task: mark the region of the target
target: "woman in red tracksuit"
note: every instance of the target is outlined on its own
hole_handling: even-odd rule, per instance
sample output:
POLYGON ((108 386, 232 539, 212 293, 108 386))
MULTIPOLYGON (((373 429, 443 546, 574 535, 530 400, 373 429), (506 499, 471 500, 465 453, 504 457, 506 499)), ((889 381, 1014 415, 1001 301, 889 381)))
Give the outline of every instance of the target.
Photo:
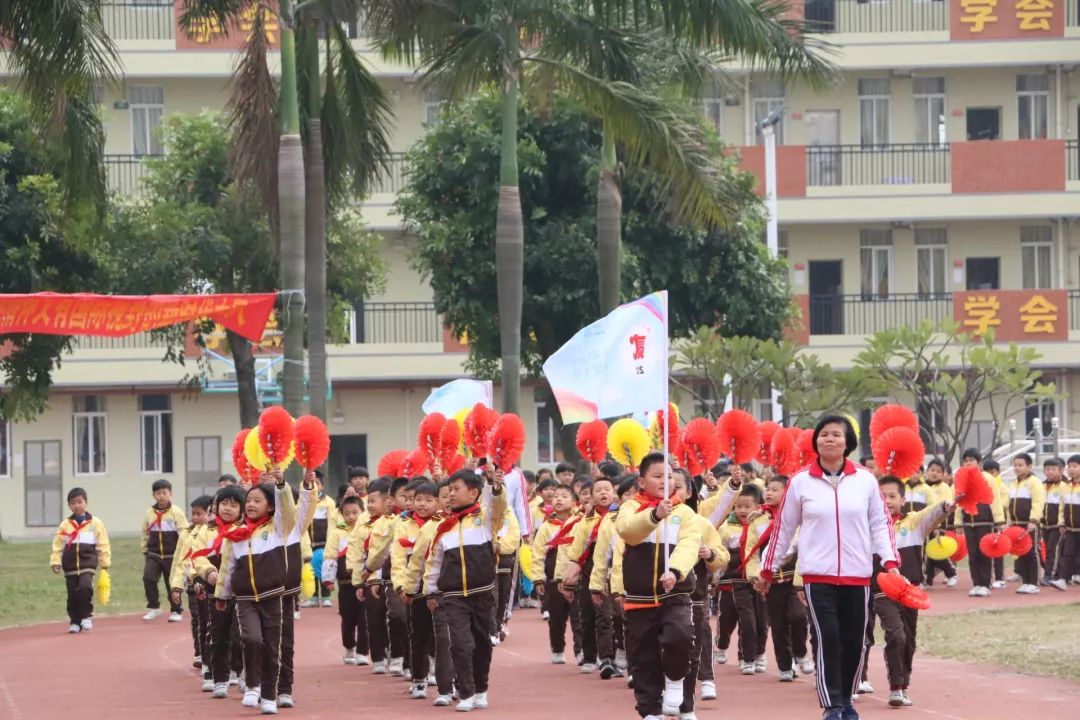
POLYGON ((880 556, 884 570, 898 574, 899 560, 890 519, 873 473, 848 461, 847 456, 857 448, 858 440, 850 421, 843 416, 829 415, 818 421, 812 440, 819 459, 792 477, 777 514, 773 537, 765 554, 759 590, 766 591, 774 573, 778 572, 796 531, 800 526, 799 563, 810 613, 817 636, 817 687, 824 720, 859 720, 851 700, 860 679, 874 554, 880 556))

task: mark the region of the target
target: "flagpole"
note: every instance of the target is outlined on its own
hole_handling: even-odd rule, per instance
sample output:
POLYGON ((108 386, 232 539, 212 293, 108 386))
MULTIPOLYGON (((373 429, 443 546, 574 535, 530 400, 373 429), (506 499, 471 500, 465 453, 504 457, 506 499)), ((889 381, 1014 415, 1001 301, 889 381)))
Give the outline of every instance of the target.
MULTIPOLYGON (((670 477, 671 471, 669 457, 669 439, 668 427, 671 421, 670 392, 670 384, 668 375, 670 358, 670 337, 668 311, 668 299, 665 290, 664 299, 664 350, 662 358, 664 363, 663 422, 660 429, 663 439, 664 471, 664 484, 663 497, 666 501, 670 496, 670 477)), ((668 522, 666 517, 663 522, 664 564, 664 573, 669 572, 669 553, 667 540, 668 522)))

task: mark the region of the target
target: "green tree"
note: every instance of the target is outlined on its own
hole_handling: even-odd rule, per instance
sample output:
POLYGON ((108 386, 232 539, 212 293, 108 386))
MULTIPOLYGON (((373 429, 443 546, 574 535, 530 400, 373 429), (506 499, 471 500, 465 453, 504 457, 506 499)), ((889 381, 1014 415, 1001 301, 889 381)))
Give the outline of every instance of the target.
MULTIPOLYGON (((469 336, 469 368, 484 377, 497 377, 501 354, 500 319, 491 310, 496 301, 498 269, 489 249, 495 231, 501 153, 502 102, 493 93, 447 107, 440 120, 409 153, 409 182, 397 206, 410 232, 419 239, 413 264, 433 288, 436 306, 454 332, 469 336)), ((600 124, 574 102, 556 95, 541 109, 524 102, 519 110, 517 156, 520 164, 525 240, 521 361, 529 374, 538 375, 541 363, 582 327, 595 320, 599 313, 596 264, 595 201, 600 124)), ((739 174, 731 160, 724 160, 725 182, 741 182, 746 204, 736 234, 708 233, 677 226, 662 200, 663 182, 640 172, 627 187, 627 239, 624 251, 623 292, 629 295, 667 288, 671 292, 670 311, 673 335, 686 334, 705 323, 777 338, 790 317, 790 297, 783 281, 785 262, 771 259, 760 238, 759 202, 752 191, 752 178, 739 174)))
POLYGON ((1032 368, 1042 356, 1034 348, 995 344, 992 331, 980 338, 965 333, 959 325, 949 320, 937 325, 929 320, 915 327, 904 326, 875 333, 854 360, 854 367, 878 373, 895 398, 914 404, 929 452, 939 453, 950 463, 965 446, 977 414, 983 406, 988 409, 995 426, 995 446, 1004 420, 1033 401, 1055 397, 1055 385, 1041 381, 1042 372, 1032 368))

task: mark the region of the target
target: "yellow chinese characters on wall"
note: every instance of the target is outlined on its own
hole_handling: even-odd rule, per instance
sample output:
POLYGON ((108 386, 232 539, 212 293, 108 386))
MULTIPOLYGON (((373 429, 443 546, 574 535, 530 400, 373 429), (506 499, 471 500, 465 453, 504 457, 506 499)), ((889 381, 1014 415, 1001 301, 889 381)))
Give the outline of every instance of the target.
POLYGON ((985 32, 987 26, 998 22, 997 9, 997 0, 961 0, 962 14, 959 21, 969 26, 971 33, 977 34, 985 32))
POLYGON ((950 40, 970 40, 1037 39, 1047 37, 1064 37, 1065 9, 1064 0, 950 0, 950 40))
POLYGON ((1055 0, 1016 0, 1016 17, 1019 21, 1019 29, 1023 31, 1038 31, 1047 32, 1051 30, 1051 22, 1053 18, 1055 0))
POLYGON ((181 26, 182 4, 178 3, 176 14, 177 24, 176 45, 177 49, 198 49, 202 50, 237 49, 250 39, 254 32, 261 31, 268 45, 275 46, 279 43, 280 25, 278 16, 257 0, 253 0, 240 11, 235 26, 224 25, 215 17, 189 18, 187 29, 181 26))
POLYGON ((1019 342, 1060 341, 1067 340, 1069 327, 1067 290, 1014 290, 1006 291, 993 290, 954 293, 954 318, 964 332, 980 337, 992 330, 995 340, 1009 342, 1019 342))

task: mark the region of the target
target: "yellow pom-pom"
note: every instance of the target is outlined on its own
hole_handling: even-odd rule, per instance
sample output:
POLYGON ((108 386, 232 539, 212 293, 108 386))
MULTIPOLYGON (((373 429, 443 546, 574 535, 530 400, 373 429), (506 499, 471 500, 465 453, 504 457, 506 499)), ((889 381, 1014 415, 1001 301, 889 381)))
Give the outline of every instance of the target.
POLYGON ((617 461, 628 467, 636 467, 644 456, 649 452, 651 445, 649 433, 643 425, 630 418, 624 418, 614 422, 610 427, 608 433, 608 447, 611 454, 617 461))
POLYGON ((108 570, 102 569, 98 572, 97 585, 97 600, 101 605, 106 605, 110 602, 111 594, 111 579, 108 570))
POLYGON ((314 571, 310 563, 304 563, 302 568, 301 577, 301 590, 302 594, 308 597, 314 597, 316 593, 316 584, 314 571))
POLYGON ((956 540, 947 536, 941 536, 929 540, 926 545, 926 553, 929 558, 936 561, 945 560, 952 557, 956 552, 958 548, 958 544, 956 540))
POLYGON ((532 576, 533 554, 531 545, 527 544, 521 544, 519 551, 519 560, 521 571, 534 583, 541 579, 532 576))
POLYGON ((259 441, 258 428, 252 428, 245 439, 244 446, 245 457, 252 466, 263 472, 270 470, 270 462, 262 448, 259 441))

